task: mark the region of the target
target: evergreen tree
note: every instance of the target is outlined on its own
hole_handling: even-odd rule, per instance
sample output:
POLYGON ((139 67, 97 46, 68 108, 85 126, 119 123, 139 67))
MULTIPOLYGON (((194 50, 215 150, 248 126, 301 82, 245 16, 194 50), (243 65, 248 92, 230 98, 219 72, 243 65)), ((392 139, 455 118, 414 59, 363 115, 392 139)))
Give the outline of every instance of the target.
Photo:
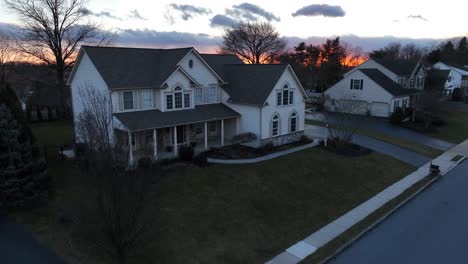
POLYGON ((47 174, 45 161, 39 157, 37 147, 33 147, 30 140, 21 132, 21 128, 8 107, 4 104, 0 104, 0 209, 7 209, 21 207, 36 201, 47 194, 50 187, 50 181, 47 174))

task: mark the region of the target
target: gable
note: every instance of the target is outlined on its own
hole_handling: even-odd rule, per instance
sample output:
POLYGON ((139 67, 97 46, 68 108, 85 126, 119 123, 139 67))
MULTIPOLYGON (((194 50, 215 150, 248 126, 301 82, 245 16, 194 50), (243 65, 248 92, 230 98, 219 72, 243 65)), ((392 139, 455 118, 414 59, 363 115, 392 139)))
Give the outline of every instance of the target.
POLYGON ((344 75, 347 76, 356 69, 377 69, 383 73, 388 77, 393 80, 396 81, 399 76, 395 73, 381 64, 377 62, 377 61, 373 59, 370 59, 365 62, 361 64, 351 71, 344 75))
POLYGON ((216 84, 219 82, 225 82, 219 76, 198 53, 196 50, 193 49, 183 57, 177 64, 180 67, 196 80, 199 84, 216 84))

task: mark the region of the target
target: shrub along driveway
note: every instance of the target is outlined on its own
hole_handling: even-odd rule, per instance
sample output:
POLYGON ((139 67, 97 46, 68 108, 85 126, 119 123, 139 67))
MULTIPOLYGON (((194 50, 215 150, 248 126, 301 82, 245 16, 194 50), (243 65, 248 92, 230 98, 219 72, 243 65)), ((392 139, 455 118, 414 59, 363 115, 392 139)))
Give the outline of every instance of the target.
POLYGON ((455 144, 419 133, 413 131, 408 129, 396 126, 390 124, 387 119, 363 116, 352 116, 354 117, 341 123, 338 118, 341 113, 322 112, 324 113, 319 113, 307 114, 306 118, 309 120, 325 121, 326 120, 331 124, 341 125, 371 130, 401 138, 411 142, 444 151, 454 146, 455 144))

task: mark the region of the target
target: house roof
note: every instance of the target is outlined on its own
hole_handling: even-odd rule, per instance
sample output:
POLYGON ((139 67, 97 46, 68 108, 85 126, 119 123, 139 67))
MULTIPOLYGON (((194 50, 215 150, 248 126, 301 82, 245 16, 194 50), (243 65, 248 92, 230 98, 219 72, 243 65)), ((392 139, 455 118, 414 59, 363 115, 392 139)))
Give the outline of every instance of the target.
POLYGON ((412 61, 397 59, 374 59, 376 62, 385 67, 394 73, 400 76, 408 76, 412 74, 414 70, 418 63, 417 61, 412 61))
POLYGON ((422 91, 415 89, 407 89, 403 88, 388 77, 383 73, 377 69, 359 69, 359 70, 376 83, 388 92, 394 96, 400 96, 418 93, 422 92, 422 91))
POLYGON ((453 68, 454 68, 464 71, 468 71, 468 66, 466 65, 450 62, 441 61, 441 63, 442 63, 453 68))
POLYGON ((118 47, 103 47, 83 46, 82 48, 89 57, 109 88, 109 89, 132 88, 159 88, 162 84, 177 68, 177 63, 193 48, 167 49, 124 48, 118 47))
POLYGON ((174 111, 161 112, 160 110, 153 110, 130 112, 115 113, 114 116, 126 126, 129 130, 134 131, 167 127, 178 125, 217 120, 228 118, 233 118, 241 115, 224 104, 216 104, 198 105, 193 109, 174 111))
POLYGON ((226 76, 227 84, 223 87, 230 96, 230 101, 234 103, 246 104, 263 106, 266 100, 274 87, 285 70, 287 69, 288 65, 280 64, 245 64, 241 65, 224 65, 224 75, 226 76))
POLYGON ((224 73, 224 67, 225 65, 234 64, 244 64, 243 61, 236 56, 235 55, 223 54, 201 54, 201 56, 216 73, 224 80, 226 79, 224 73))

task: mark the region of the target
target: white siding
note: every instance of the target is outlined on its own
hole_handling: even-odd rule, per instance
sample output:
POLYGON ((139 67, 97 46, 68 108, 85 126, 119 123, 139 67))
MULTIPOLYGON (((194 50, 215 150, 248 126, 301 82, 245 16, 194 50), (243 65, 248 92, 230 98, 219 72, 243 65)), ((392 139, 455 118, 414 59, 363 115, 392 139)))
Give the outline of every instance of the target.
POLYGON ((300 131, 304 130, 305 114, 305 104, 304 95, 299 83, 295 79, 291 71, 288 69, 282 75, 267 99, 267 105, 263 107, 262 112, 261 139, 266 139, 271 137, 271 119, 276 112, 280 118, 280 128, 279 135, 284 135, 289 134, 289 120, 291 113, 296 112, 297 116, 297 127, 296 131, 300 131), (277 106, 277 91, 281 91, 282 87, 287 83, 290 87, 294 88, 294 100, 292 105, 277 106))
POLYGON ((331 104, 331 100, 349 100, 350 99, 358 101, 364 101, 370 104, 374 102, 389 103, 390 105, 393 96, 384 89, 377 84, 360 71, 354 71, 349 75, 324 92, 324 93, 330 100, 327 100, 326 105, 327 109, 333 110, 333 106, 331 104), (350 85, 351 79, 363 79, 363 90, 354 90, 350 89, 350 85))
MULTIPOLYGON (((77 123, 80 113, 84 110, 82 98, 79 91, 88 87, 95 89, 100 93, 104 95, 109 96, 109 100, 111 100, 109 91, 107 86, 97 70, 90 59, 87 54, 83 52, 82 58, 77 66, 76 64, 77 69, 76 69, 74 77, 70 84, 71 86, 71 91, 72 107, 75 125, 77 128, 77 123)), ((77 133, 75 128, 75 138, 76 143, 82 142, 77 133)), ((111 134, 111 139, 113 140, 113 130, 108 132, 111 134)))
POLYGON ((243 133, 250 132, 255 134, 260 139, 260 107, 254 106, 235 104, 225 102, 226 105, 231 108, 237 112, 241 115, 239 123, 239 133, 243 133))

